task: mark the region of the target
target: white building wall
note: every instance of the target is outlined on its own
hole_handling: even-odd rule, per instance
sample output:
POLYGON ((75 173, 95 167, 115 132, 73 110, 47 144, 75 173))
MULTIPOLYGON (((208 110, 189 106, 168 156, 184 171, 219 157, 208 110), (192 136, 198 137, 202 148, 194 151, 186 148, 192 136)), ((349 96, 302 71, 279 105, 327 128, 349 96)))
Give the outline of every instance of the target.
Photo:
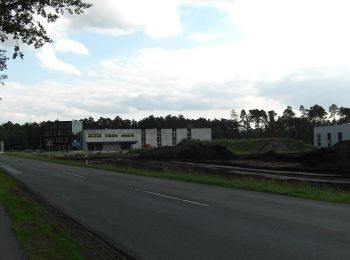
POLYGON ((192 131, 191 132, 192 140, 198 140, 207 141, 212 140, 211 129, 209 128, 194 128, 190 130, 192 131))
MULTIPOLYGON (((87 151, 88 143, 103 143, 103 150, 120 150, 120 145, 116 146, 112 146, 115 144, 127 143, 131 143, 131 149, 142 149, 142 130, 140 129, 89 129, 83 131, 83 149, 87 151), (109 137, 110 134, 119 136, 113 137, 109 137), (91 137, 91 135, 101 135, 97 137, 91 137), (129 136, 122 136, 127 135, 129 136)), ((211 129, 206 128, 198 129, 192 128, 191 133, 192 139, 197 140, 211 140, 211 129)), ((157 129, 146 129, 145 132, 146 136, 145 143, 146 144, 150 145, 150 147, 157 147, 157 129)), ((172 129, 161 129, 161 136, 162 146, 172 146, 172 129)), ((185 129, 176 129, 176 144, 187 138, 187 131, 189 130, 185 129)))
POLYGON ((157 129, 147 129, 145 130, 146 132, 146 141, 145 143, 151 147, 157 147, 157 129))
MULTIPOLYGON (((141 129, 89 129, 83 131, 83 149, 87 151, 88 145, 86 144, 91 143, 104 143, 104 147, 109 147, 105 149, 111 149, 112 146, 109 146, 105 144, 122 143, 124 142, 129 143, 136 143, 132 145, 132 149, 141 148, 141 129), (101 137, 89 137, 90 134, 101 135, 101 137), (118 136, 116 137, 108 137, 108 134, 113 134, 118 136), (131 134, 134 136, 122 136, 125 135, 129 135, 131 134)), ((120 150, 120 144, 119 147, 115 146, 116 149, 120 150)))
POLYGON ((173 133, 172 129, 161 129, 161 135, 162 139, 161 137, 162 146, 172 146, 172 131, 173 133))
POLYGON ((182 140, 187 139, 187 129, 176 129, 177 140, 177 144, 181 142, 182 140))
POLYGON ((329 126, 315 127, 314 130, 314 145, 317 147, 326 147, 328 146, 328 135, 330 132, 331 136, 331 145, 338 143, 338 133, 342 133, 342 140, 350 140, 350 124, 343 124, 345 125, 329 126), (321 136, 321 145, 319 146, 318 143, 318 134, 322 135, 321 136))
POLYGON ((142 147, 141 131, 141 129, 135 129, 134 135, 136 142, 136 143, 132 145, 132 149, 141 149, 142 147))

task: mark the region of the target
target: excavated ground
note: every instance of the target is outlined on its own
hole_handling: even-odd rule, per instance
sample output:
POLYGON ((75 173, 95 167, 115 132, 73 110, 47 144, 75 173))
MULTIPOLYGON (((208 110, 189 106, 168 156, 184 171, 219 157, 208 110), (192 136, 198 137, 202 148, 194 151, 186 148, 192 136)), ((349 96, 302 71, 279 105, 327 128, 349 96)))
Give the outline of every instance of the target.
MULTIPOLYGON (((263 169, 270 169, 332 173, 337 174, 342 173, 350 176, 350 141, 344 141, 332 147, 319 149, 305 153, 282 153, 283 145, 274 142, 263 148, 261 152, 247 155, 237 155, 231 152, 225 146, 217 145, 203 144, 199 142, 191 142, 185 141, 174 147, 162 147, 154 149, 150 149, 136 154, 101 154, 89 155, 89 162, 106 163, 119 166, 140 168, 144 169, 157 170, 172 168, 171 161, 179 161, 201 163, 247 167, 251 167, 263 169)), ((86 160, 85 156, 81 154, 82 155, 66 156, 65 159, 71 159, 81 161, 86 160)))

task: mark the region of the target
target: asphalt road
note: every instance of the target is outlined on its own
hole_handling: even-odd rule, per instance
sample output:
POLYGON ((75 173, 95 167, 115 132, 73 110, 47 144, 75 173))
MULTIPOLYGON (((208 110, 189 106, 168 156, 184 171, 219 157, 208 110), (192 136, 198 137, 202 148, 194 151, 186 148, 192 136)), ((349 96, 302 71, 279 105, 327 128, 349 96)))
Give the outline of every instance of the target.
POLYGON ((166 180, 114 173, 106 171, 62 165, 30 160, 0 156, 0 167, 24 183, 67 214, 104 238, 117 247, 129 253, 137 259, 293 259, 350 259, 350 205, 321 202, 275 195, 166 180))

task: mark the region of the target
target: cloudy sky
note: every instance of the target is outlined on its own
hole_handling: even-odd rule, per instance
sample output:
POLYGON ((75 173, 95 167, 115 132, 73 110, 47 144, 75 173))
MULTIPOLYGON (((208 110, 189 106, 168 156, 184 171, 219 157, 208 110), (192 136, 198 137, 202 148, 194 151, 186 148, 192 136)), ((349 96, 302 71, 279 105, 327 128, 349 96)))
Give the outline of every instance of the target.
POLYGON ((64 120, 78 119, 91 116, 95 118, 120 116, 131 119, 138 119, 153 114, 159 116, 183 114, 188 117, 229 118, 231 110, 258 108, 280 112, 289 104, 296 109, 301 105, 308 106, 319 104, 327 107, 333 103, 342 106, 350 106, 350 2, 345 0, 128 0, 88 0, 94 4, 84 15, 62 17, 57 23, 48 25, 47 30, 56 43, 37 50, 26 48, 24 61, 18 60, 9 62, 6 85, 0 88, 0 96, 4 99, 0 103, 0 122, 28 122, 59 119, 64 120))

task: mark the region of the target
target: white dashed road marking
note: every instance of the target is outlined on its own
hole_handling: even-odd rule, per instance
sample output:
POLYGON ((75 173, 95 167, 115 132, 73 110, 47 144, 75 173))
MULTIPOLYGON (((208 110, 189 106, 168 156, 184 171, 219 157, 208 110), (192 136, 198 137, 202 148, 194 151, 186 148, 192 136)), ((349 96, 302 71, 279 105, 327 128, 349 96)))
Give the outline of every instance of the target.
POLYGON ((88 179, 86 177, 76 174, 70 173, 65 171, 61 172, 67 175, 73 176, 85 179, 88 179))
POLYGON ((170 199, 181 201, 187 203, 193 204, 201 206, 210 206, 207 204, 201 203, 192 201, 179 198, 174 197, 167 195, 162 194, 149 191, 132 187, 129 188, 136 191, 137 191, 146 193, 161 197, 164 197, 170 199))

